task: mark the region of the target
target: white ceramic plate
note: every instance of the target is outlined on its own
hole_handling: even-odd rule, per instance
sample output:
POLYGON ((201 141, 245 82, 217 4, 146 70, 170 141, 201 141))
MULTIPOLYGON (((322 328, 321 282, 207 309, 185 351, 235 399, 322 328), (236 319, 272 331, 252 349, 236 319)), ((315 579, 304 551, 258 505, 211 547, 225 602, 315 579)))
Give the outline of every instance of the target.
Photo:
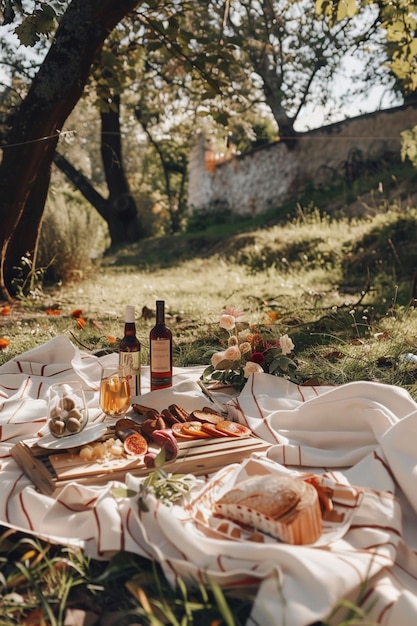
POLYGON ((103 423, 99 423, 97 424, 92 424, 87 426, 79 433, 60 438, 56 438, 49 434, 38 439, 37 443, 40 447, 51 450, 56 450, 69 449, 81 446, 96 440, 103 436, 107 429, 107 426, 103 423))

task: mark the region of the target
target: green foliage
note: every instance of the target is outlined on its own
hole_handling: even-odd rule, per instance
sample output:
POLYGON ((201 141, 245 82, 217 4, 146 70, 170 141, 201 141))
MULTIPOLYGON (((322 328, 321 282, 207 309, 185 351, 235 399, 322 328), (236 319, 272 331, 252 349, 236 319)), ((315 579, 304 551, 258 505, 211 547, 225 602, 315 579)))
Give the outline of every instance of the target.
POLYGON ((415 248, 415 238, 414 234, 417 221, 417 212, 414 208, 407 211, 392 211, 385 214, 383 223, 375 224, 369 223, 369 229, 355 242, 349 243, 349 249, 343 258, 342 267, 345 282, 351 283, 362 273, 363 277, 373 285, 377 279, 381 282, 384 276, 387 284, 390 282, 392 286, 405 281, 411 282, 417 266, 417 252, 415 248))
POLYGON ((48 36, 56 29, 58 16, 54 8, 50 2, 37 2, 38 8, 34 9, 32 13, 25 15, 22 21, 15 29, 15 33, 19 38, 22 45, 32 47, 43 37, 48 36))
POLYGON ((319 15, 324 14, 332 26, 338 22, 348 18, 352 18, 358 11, 358 6, 356 0, 345 0, 338 2, 334 2, 334 0, 316 0, 316 11, 319 15))
POLYGON ((401 156, 404 161, 407 157, 411 161, 413 165, 417 168, 417 126, 409 130, 405 131, 401 133, 402 142, 401 146, 401 156))
POLYGON ((238 217, 233 214, 227 206, 218 209, 208 210, 193 210, 187 220, 187 232, 200 232, 213 227, 221 228, 222 225, 238 221, 238 217))
POLYGON ((55 282, 59 281, 78 280, 86 276, 94 270, 94 262, 101 257, 109 242, 107 228, 104 222, 93 209, 72 192, 64 189, 50 195, 49 200, 43 221, 37 261, 37 267, 45 267, 45 279, 55 282), (93 236, 86 236, 86 232, 93 236))
POLYGON ((413 93, 417 88, 417 69, 415 61, 417 54, 417 41, 415 37, 417 25, 416 13, 417 9, 417 3, 412 0, 383 0, 379 2, 375 0, 316 0, 316 10, 318 15, 324 15, 331 25, 346 18, 350 18, 364 6, 371 5, 377 7, 379 14, 379 21, 386 34, 390 56, 390 61, 389 65, 394 74, 402 81, 406 90, 413 93))

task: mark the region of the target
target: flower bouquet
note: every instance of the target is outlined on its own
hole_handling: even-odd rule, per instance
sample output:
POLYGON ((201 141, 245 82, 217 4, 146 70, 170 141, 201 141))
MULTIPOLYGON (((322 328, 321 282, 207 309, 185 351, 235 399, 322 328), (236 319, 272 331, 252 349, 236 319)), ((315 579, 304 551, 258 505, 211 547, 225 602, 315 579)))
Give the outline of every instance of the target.
POLYGON ((228 333, 227 340, 227 347, 221 351, 213 351, 211 355, 211 363, 204 371, 201 377, 203 384, 215 383, 231 386, 241 392, 251 373, 264 372, 277 376, 281 376, 295 383, 299 382, 297 374, 297 364, 294 358, 294 345, 290 337, 286 334, 276 338, 267 336, 272 334, 270 329, 255 328, 243 323, 244 313, 233 307, 222 310, 219 323, 220 327, 228 333), (239 330, 239 324, 244 327, 239 330))

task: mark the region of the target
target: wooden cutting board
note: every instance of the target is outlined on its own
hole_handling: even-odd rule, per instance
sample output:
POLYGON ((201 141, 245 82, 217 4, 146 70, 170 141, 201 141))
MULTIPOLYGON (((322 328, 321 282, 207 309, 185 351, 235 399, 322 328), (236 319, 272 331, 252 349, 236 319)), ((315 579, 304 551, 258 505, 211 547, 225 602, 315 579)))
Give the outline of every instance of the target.
MULTIPOLYGON (((99 485, 114 480, 124 482, 127 473, 137 476, 146 476, 152 471, 146 468, 141 457, 129 457, 121 459, 104 460, 103 462, 86 462, 80 458, 77 451, 62 451, 52 452, 40 447, 32 440, 18 442, 11 450, 11 455, 42 494, 55 497, 64 486, 71 482, 77 482, 90 485, 99 485)), ((179 443, 179 453, 176 460, 165 465, 164 470, 174 473, 191 473, 195 475, 203 475, 212 473, 228 464, 240 462, 254 452, 265 452, 271 445, 254 436, 244 438, 227 438, 183 441, 179 443)))

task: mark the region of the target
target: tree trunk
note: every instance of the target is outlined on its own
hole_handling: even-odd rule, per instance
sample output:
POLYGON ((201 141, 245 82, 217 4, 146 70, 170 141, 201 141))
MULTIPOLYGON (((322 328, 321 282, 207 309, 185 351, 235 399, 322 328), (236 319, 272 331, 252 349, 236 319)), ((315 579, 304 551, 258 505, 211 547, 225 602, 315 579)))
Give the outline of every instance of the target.
POLYGON ((68 161, 65 156, 56 151, 53 158, 55 164, 68 179, 81 193, 84 197, 97 211, 100 215, 104 217, 106 200, 92 185, 89 180, 68 161))
POLYGON ((135 242, 140 236, 137 218, 137 209, 135 201, 130 192, 124 171, 122 156, 120 122, 120 96, 114 95, 112 101, 113 106, 106 112, 101 112, 101 153, 109 195, 102 216, 108 224, 112 246, 135 242))
POLYGON ((50 180, 51 166, 60 131, 80 97, 87 81, 92 63, 109 33, 129 11, 139 4, 138 0, 72 0, 62 19, 50 49, 35 78, 24 101, 15 115, 7 146, 3 150, 3 158, 0 169, 0 292, 7 300, 12 301, 15 289, 14 282, 21 272, 15 268, 22 265, 20 260, 28 254, 34 259, 41 221, 50 180))

